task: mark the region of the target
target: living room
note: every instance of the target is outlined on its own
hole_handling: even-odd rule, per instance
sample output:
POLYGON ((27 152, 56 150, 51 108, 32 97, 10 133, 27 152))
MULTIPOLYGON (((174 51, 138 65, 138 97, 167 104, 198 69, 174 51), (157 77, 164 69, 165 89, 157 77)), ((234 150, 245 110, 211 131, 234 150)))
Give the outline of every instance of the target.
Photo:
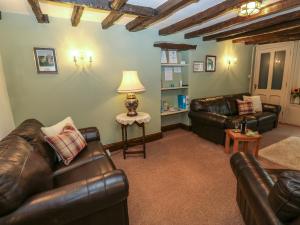
POLYGON ((216 224, 231 225, 300 224, 300 172, 298 145, 300 141, 300 62, 300 1, 294 0, 171 0, 1 0, 0 5, 0 107, 0 147, 1 167, 0 192, 3 197, 0 201, 0 224, 33 224, 41 225, 54 224, 171 225, 216 224), (67 137, 70 143, 62 141, 67 137))

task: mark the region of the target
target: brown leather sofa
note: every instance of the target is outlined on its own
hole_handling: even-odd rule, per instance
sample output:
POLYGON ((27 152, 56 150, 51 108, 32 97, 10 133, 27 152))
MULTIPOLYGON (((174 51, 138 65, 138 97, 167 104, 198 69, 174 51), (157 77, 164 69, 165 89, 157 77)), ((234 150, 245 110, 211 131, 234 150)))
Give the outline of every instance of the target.
POLYGON ((236 199, 245 223, 247 225, 300 225, 300 171, 295 171, 279 169, 266 170, 262 168, 258 162, 252 154, 237 153, 231 157, 231 167, 237 179, 237 194, 236 199))
POLYGON ((243 95, 250 95, 248 93, 239 94, 195 99, 191 100, 189 116, 191 120, 191 130, 200 136, 217 144, 225 144, 225 129, 230 129, 234 128, 234 124, 241 121, 245 116, 247 121, 247 127, 255 131, 259 131, 261 133, 271 130, 277 127, 279 115, 281 108, 279 105, 263 104, 263 112, 259 112, 252 114, 244 116, 239 116, 238 113, 237 99, 243 99, 243 95))
POLYGON ((59 163, 54 152, 48 144, 44 142, 40 129, 43 125, 38 121, 34 119, 30 119, 25 121, 0 142, 0 225, 7 225, 125 225, 129 225, 127 205, 128 189, 128 182, 126 176, 122 170, 116 169, 112 161, 103 148, 100 142, 100 136, 97 128, 93 128, 80 129, 88 144, 88 145, 76 158, 69 166, 65 166, 61 163, 59 163))

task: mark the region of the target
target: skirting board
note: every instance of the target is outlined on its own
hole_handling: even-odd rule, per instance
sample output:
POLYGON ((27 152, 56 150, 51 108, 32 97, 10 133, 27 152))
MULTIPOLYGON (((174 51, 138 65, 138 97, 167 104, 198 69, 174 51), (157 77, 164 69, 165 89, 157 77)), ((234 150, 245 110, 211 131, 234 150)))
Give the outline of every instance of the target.
MULTIPOLYGON (((119 150, 123 148, 123 142, 121 141, 122 142, 118 142, 110 144, 104 145, 104 149, 109 151, 112 152, 119 150)), ((145 139, 146 141, 146 143, 161 139, 163 137, 162 132, 157 132, 159 133, 149 134, 151 135, 146 135, 145 139)), ((142 137, 137 137, 139 138, 135 138, 128 140, 128 143, 129 147, 136 146, 136 145, 140 145, 142 142, 142 137)))
POLYGON ((179 128, 189 131, 191 130, 191 126, 189 126, 185 124, 181 123, 176 123, 178 124, 174 124, 161 127, 161 129, 163 132, 166 131, 177 129, 179 128))

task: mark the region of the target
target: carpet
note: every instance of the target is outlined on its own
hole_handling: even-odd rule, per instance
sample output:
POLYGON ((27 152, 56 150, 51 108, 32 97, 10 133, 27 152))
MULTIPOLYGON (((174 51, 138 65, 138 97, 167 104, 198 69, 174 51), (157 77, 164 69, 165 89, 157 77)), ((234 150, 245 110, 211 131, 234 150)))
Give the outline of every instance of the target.
POLYGON ((274 163, 278 164, 284 167, 297 170, 300 170, 300 137, 290 137, 264 148, 259 151, 259 156, 274 163))
MULTIPOLYGON (((124 170, 128 177, 130 190, 128 201, 130 225, 244 225, 236 201, 236 180, 231 170, 229 161, 230 155, 225 154, 222 146, 214 144, 201 138, 190 132, 179 129, 167 132, 163 139, 147 144, 147 159, 145 160, 141 157, 129 157, 124 161, 121 152, 113 153, 112 157, 117 167, 124 170)), ((132 148, 132 150, 137 150, 137 148, 132 148)))

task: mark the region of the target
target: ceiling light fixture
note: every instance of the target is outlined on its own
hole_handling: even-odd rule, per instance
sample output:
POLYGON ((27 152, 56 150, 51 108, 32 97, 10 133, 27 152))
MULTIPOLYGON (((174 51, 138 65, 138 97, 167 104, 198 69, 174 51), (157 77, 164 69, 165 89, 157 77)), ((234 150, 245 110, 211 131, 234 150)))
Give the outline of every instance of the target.
POLYGON ((247 16, 251 16, 259 13, 261 8, 262 1, 254 0, 250 1, 246 2, 248 3, 244 3, 243 6, 242 4, 239 12, 239 16, 245 17, 247 16))

